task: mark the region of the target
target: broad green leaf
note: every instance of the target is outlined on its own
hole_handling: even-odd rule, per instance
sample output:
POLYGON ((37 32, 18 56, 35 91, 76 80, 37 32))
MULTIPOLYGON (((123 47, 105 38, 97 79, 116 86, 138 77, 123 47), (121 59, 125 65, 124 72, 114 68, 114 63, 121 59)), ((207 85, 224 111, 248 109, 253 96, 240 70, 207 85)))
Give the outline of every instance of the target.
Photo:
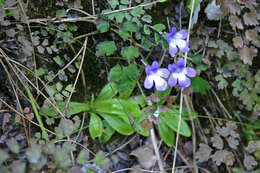
POLYGON ((119 133, 125 135, 131 135, 134 131, 130 123, 128 123, 120 117, 115 115, 109 114, 100 113, 100 114, 109 124, 109 125, 119 133))
POLYGON ((102 120, 94 113, 90 113, 91 117, 90 116, 89 130, 91 137, 93 140, 97 137, 101 136, 102 134, 103 127, 102 120))
MULTIPOLYGON (((176 116, 170 109, 169 111, 164 113, 162 111, 159 115, 159 119, 163 120, 165 124, 166 123, 167 124, 169 128, 177 132, 178 128, 178 124, 179 116, 176 116)), ((191 132, 189 127, 186 122, 182 119, 181 120, 180 128, 179 130, 180 134, 184 136, 189 137, 191 136, 191 132)))
POLYGON ((144 48, 144 49, 148 51, 152 45, 151 41, 146 38, 143 37, 141 41, 141 43, 144 48))
POLYGON ((94 102, 93 107, 93 111, 94 109, 95 113, 102 114, 109 114, 118 116, 122 118, 125 122, 130 124, 130 122, 128 116, 132 115, 131 116, 136 119, 141 118, 146 115, 140 110, 140 109, 137 104, 130 101, 119 99, 110 99, 106 100, 97 102, 94 102))
POLYGON ((172 147, 174 143, 174 141, 175 139, 173 130, 169 128, 165 122, 163 120, 159 119, 158 130, 159 128, 159 134, 161 138, 167 146, 172 147))
POLYGON ((137 7, 139 8, 134 8, 134 9, 130 11, 131 15, 135 16, 136 17, 141 17, 141 15, 142 15, 146 12, 141 8, 143 7, 137 7))
POLYGON ((137 95, 139 96, 134 96, 129 98, 128 101, 132 102, 142 107, 142 108, 146 106, 146 101, 144 97, 142 96, 144 95, 137 95))
POLYGON ((100 101, 108 99, 110 99, 115 96, 118 92, 118 90, 116 88, 114 83, 109 83, 105 85, 99 94, 95 101, 100 101))
POLYGON ((197 5, 201 2, 199 1, 203 1, 201 0, 188 0, 186 5, 188 9, 189 13, 190 13, 192 9, 192 5, 193 1, 194 1, 194 5, 193 14, 195 12, 197 7, 199 6, 197 5))
POLYGON ((126 31, 132 32, 136 32, 137 30, 137 25, 129 21, 127 21, 122 24, 122 29, 126 31))
POLYGON ((198 92, 202 94, 206 94, 206 91, 210 89, 211 88, 208 82, 200 77, 199 76, 195 76, 197 77, 192 78, 191 87, 192 87, 194 92, 198 92))
POLYGON ((130 46, 121 50, 121 55, 129 60, 136 58, 139 56, 139 52, 137 48, 133 46, 130 46))
POLYGON ((110 141, 110 139, 115 132, 115 130, 110 126, 106 120, 101 121, 103 122, 104 129, 104 133, 99 137, 99 139, 101 143, 106 143, 109 139, 110 141))
MULTIPOLYGON (((89 104, 83 103, 74 102, 70 102, 68 105, 67 110, 66 108, 65 114, 73 115, 76 114, 81 113, 79 112, 89 111, 89 104)), ((41 116, 42 115, 45 115, 56 118, 61 118, 60 114, 59 116, 56 110, 53 106, 50 106, 47 108, 43 106, 40 111, 41 116)), ((65 102, 59 102, 58 101, 57 106, 62 113, 64 112, 66 104, 65 102)))
POLYGON ((161 32, 166 28, 164 24, 157 24, 152 27, 156 30, 156 31, 161 32))
POLYGON ((108 21, 101 19, 102 20, 98 20, 96 25, 98 30, 102 33, 107 32, 109 29, 110 25, 108 21))
MULTIPOLYGON (((182 114, 182 119, 186 120, 190 120, 190 116, 186 107, 183 107, 182 114)), ((172 109, 171 110, 173 114, 173 115, 178 116, 179 116, 179 105, 172 105, 172 109)), ((191 111, 192 118, 194 119, 199 117, 198 113, 194 111, 191 111)))
POLYGON ((116 46, 114 41, 106 41, 99 43, 97 46, 97 56, 104 56, 104 55, 108 56, 112 55, 115 51, 116 50, 116 46))

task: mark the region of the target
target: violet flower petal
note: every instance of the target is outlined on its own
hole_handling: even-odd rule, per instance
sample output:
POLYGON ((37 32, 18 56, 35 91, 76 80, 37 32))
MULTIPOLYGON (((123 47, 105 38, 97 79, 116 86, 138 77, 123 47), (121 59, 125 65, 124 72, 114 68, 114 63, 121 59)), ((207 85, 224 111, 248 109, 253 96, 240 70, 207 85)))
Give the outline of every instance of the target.
POLYGON ((161 91, 163 91, 167 89, 168 87, 167 81, 165 79, 158 77, 157 76, 155 80, 154 78, 155 86, 156 90, 161 91))
POLYGON ((152 88, 153 84, 153 77, 151 76, 147 76, 145 79, 144 83, 144 87, 147 89, 148 89, 152 88))
POLYGON ((187 78, 185 74, 181 73, 178 75, 178 82, 181 87, 186 88, 190 86, 191 82, 191 81, 188 77, 187 78))
POLYGON ((176 64, 178 68, 182 68, 185 67, 185 62, 183 58, 179 58, 179 59, 176 64))
POLYGON ((174 38, 177 39, 186 39, 188 35, 187 31, 185 30, 181 30, 175 34, 174 38))
POLYGON ((171 76, 170 74, 170 77, 168 81, 169 86, 173 87, 174 86, 177 84, 177 79, 176 75, 172 74, 171 76))
POLYGON ((158 75, 162 77, 167 79, 170 73, 168 69, 164 68, 160 68, 160 70, 159 68, 157 72, 158 74, 158 75))
POLYGON ((177 66, 173 64, 169 64, 168 67, 169 70, 174 73, 177 69, 178 67, 177 66))
POLYGON ((195 77, 196 75, 196 70, 192 69, 194 68, 188 67, 184 70, 186 70, 186 75, 190 77, 195 77))

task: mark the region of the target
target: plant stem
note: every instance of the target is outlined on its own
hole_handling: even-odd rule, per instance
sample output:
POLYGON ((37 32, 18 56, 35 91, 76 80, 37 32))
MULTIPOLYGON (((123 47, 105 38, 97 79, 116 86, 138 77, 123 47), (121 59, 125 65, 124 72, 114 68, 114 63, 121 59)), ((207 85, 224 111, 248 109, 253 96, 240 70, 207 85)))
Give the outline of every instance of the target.
POLYGON ((38 111, 36 106, 35 101, 31 92, 29 88, 28 84, 25 84, 25 88, 27 93, 33 109, 37 120, 40 126, 42 133, 42 137, 47 140, 49 140, 48 135, 45 129, 40 115, 38 111))

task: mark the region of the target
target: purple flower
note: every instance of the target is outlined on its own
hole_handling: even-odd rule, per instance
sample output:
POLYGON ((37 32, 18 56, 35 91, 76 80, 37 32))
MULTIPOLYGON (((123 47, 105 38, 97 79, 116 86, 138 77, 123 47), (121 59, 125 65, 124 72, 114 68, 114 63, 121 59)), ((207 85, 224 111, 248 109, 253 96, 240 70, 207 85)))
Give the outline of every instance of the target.
POLYGON ((177 53, 178 49, 179 48, 181 52, 188 52, 189 50, 189 44, 185 39, 187 38, 188 34, 185 30, 181 30, 178 32, 176 32, 176 28, 174 27, 172 27, 172 29, 171 33, 167 33, 165 37, 165 38, 169 45, 169 52, 171 56, 173 56, 177 53))
POLYGON ((167 81, 166 80, 168 77, 170 72, 165 68, 159 68, 159 65, 157 61, 154 61, 151 66, 147 66, 145 70, 147 75, 144 82, 144 86, 147 90, 148 89, 152 88, 155 83, 155 89, 159 91, 163 91, 167 89, 168 87, 167 81))
POLYGON ((169 81, 168 79, 168 84, 172 87, 176 85, 178 83, 181 87, 186 88, 190 86, 191 82, 191 80, 187 77, 194 77, 196 76, 196 72, 193 68, 189 67, 185 67, 185 62, 183 58, 180 58, 176 64, 176 65, 169 64, 168 67, 168 69, 173 73, 170 76, 169 81))

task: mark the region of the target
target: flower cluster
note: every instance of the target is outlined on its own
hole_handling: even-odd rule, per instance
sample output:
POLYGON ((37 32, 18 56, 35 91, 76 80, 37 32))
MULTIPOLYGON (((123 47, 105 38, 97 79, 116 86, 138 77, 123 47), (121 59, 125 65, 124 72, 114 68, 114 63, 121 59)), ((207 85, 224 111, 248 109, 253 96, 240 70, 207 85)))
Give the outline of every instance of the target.
MULTIPOLYGON (((196 75, 196 70, 190 67, 185 67, 185 62, 183 58, 180 58, 176 64, 170 64, 168 65, 168 69, 164 68, 159 68, 159 65, 157 61, 154 61, 151 66, 147 66, 145 70, 146 72, 146 77, 144 82, 144 86, 147 90, 155 86, 155 89, 159 91, 163 91, 167 89, 169 85, 170 86, 172 87, 177 84, 182 87, 185 88, 189 87, 191 83, 191 81, 189 77, 195 77, 196 75)), ((175 27, 173 27, 171 32, 172 33, 166 34, 165 38, 167 41, 169 45, 169 52, 171 56, 173 56, 178 52, 178 48, 181 52, 185 52, 189 51, 189 45, 187 41, 184 39, 186 39, 188 34, 185 30, 181 30, 177 33, 175 27)))

